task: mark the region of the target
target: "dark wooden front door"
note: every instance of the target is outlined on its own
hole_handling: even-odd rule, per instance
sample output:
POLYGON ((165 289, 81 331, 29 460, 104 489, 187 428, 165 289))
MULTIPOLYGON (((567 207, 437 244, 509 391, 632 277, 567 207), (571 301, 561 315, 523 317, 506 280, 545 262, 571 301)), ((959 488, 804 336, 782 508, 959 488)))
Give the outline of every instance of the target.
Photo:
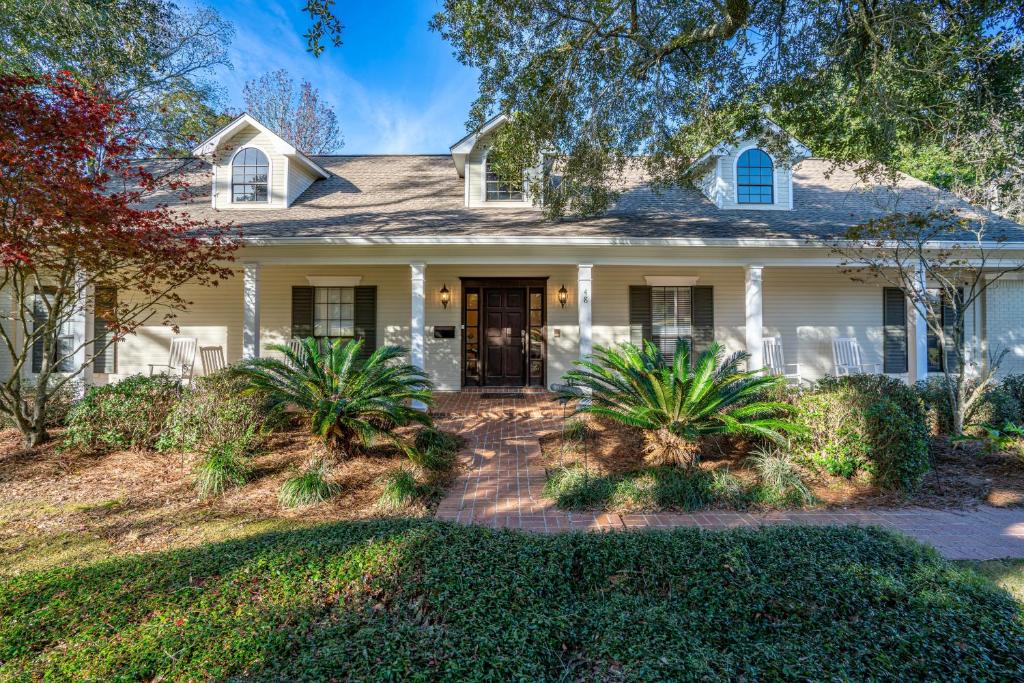
POLYGON ((495 386, 520 386, 526 383, 526 289, 522 287, 495 287, 483 289, 484 353, 484 368, 485 384, 495 386))

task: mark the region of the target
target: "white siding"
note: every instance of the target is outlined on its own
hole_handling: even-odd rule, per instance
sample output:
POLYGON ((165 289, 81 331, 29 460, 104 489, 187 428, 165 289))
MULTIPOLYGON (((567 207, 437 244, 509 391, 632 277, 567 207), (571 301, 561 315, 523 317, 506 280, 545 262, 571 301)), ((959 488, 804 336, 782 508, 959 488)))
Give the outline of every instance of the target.
POLYGON ((999 369, 999 375, 1024 372, 1024 280, 1000 280, 989 286, 985 293, 986 325, 986 334, 989 357, 996 357, 1006 350, 1006 354, 999 369))
POLYGON ((316 176, 303 166, 290 159, 287 162, 287 202, 289 206, 316 180, 316 176))
POLYGON ((275 138, 250 126, 247 126, 220 146, 214 160, 217 167, 214 206, 219 209, 242 208, 247 209, 280 208, 286 205, 285 181, 286 175, 287 157, 275 151, 275 138), (231 158, 236 151, 246 146, 254 146, 266 154, 270 163, 270 179, 268 185, 270 200, 267 204, 253 203, 231 204, 231 158))
POLYGON ((746 140, 731 148, 730 154, 718 157, 714 171, 699 179, 696 184, 706 195, 720 207, 726 209, 787 210, 791 209, 791 185, 792 169, 788 162, 773 158, 774 166, 774 205, 762 205, 738 204, 737 199, 736 174, 736 164, 739 157, 746 150, 756 146, 756 141, 746 140))

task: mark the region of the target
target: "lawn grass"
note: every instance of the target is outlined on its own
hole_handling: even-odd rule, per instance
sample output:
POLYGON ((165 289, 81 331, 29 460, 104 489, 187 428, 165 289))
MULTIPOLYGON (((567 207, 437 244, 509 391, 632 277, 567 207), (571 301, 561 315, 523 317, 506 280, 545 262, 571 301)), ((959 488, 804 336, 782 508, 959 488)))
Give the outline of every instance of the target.
POLYGON ((103 563, 23 574, 0 583, 0 678, 111 679, 409 680, 937 679, 1018 679, 1024 675, 1024 630, 1018 604, 971 570, 941 560, 934 551, 877 529, 784 527, 716 532, 687 529, 630 533, 537 535, 411 520, 336 523, 169 552, 112 559, 103 563))
POLYGON ((974 561, 964 563, 1011 594, 1024 606, 1024 559, 1010 559, 1006 560, 974 561))

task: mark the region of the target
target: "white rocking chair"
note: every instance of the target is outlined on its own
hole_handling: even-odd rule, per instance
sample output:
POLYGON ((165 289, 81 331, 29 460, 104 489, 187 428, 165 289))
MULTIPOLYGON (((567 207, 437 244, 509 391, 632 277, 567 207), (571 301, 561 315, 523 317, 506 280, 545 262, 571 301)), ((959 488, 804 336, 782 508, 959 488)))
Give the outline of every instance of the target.
MULTIPOLYGON (((302 339, 293 338, 288 340, 287 345, 290 351, 296 355, 299 359, 303 359, 305 355, 305 347, 302 339)), ((290 366, 292 362, 286 359, 286 361, 290 366)))
POLYGON ((167 364, 149 364, 150 376, 161 374, 176 377, 186 384, 191 383, 197 345, 197 339, 188 337, 175 337, 171 339, 167 364))
POLYGON ((763 353, 764 367, 769 374, 783 377, 788 381, 799 385, 803 382, 799 363, 785 363, 782 343, 779 337, 763 337, 763 353))
POLYGON ((855 338, 841 337, 833 340, 833 351, 836 376, 859 374, 875 374, 881 372, 881 365, 877 363, 863 363, 861 350, 859 343, 855 338))
POLYGON ((209 346, 207 347, 200 347, 199 351, 201 360, 203 367, 203 375, 209 375, 218 372, 226 368, 227 366, 222 346, 209 346))

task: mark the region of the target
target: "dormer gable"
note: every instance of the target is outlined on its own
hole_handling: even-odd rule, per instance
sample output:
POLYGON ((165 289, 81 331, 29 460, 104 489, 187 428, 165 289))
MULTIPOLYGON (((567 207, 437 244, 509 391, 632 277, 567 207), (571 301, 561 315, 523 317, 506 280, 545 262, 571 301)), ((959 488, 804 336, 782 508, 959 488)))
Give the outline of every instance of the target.
POLYGON ((766 134, 777 139, 768 144, 763 138, 751 135, 738 135, 736 139, 718 143, 696 161, 691 167, 698 175, 695 185, 722 210, 791 210, 793 206, 793 166, 812 155, 811 150, 772 121, 765 119, 761 123, 766 134))
POLYGON ((242 114, 195 148, 192 155, 208 160, 213 172, 211 198, 211 207, 224 210, 288 208, 315 180, 329 178, 328 172, 291 144, 249 114, 242 114))
POLYGON ((533 206, 533 200, 530 194, 530 179, 539 177, 540 168, 528 171, 521 180, 509 182, 500 178, 490 170, 489 163, 493 137, 496 131, 510 119, 506 114, 500 114, 487 121, 480 129, 469 134, 450 147, 450 152, 458 174, 464 183, 464 202, 466 207, 507 208, 521 208, 533 206))

